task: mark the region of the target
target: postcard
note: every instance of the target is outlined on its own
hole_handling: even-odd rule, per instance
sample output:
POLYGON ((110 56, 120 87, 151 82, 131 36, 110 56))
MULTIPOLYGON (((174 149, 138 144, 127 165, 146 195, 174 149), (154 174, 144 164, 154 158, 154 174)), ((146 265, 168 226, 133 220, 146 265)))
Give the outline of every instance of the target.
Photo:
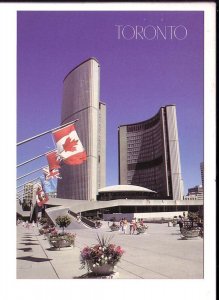
MULTIPOLYGON (((101 4, 97 3, 53 4, 16 4, 13 8, 3 5, 2 21, 8 29, 3 31, 4 46, 2 57, 4 65, 2 78, 7 80, 5 95, 9 97, 5 108, 15 120, 16 159, 12 159, 12 169, 16 171, 16 185, 10 196, 12 208, 16 214, 16 266, 10 266, 20 298, 21 287, 25 279, 33 279, 33 287, 41 279, 46 299, 52 288, 54 297, 62 295, 61 289, 69 290, 68 296, 75 290, 85 298, 89 296, 91 288, 96 296, 100 280, 102 285, 101 296, 107 299, 113 295, 106 290, 116 282, 115 292, 128 298, 145 293, 156 299, 167 299, 177 294, 178 299, 188 298, 187 291, 193 291, 193 299, 212 299, 215 294, 215 284, 210 275, 215 268, 215 217, 213 212, 215 205, 215 19, 215 3, 186 3, 179 3, 117 3, 101 4), (56 285, 57 279, 61 279, 60 290, 56 285)), ((5 126, 9 121, 7 112, 3 120, 5 126)), ((7 129, 4 139, 10 143, 7 129)), ((6 187, 10 191, 11 180, 6 187)))

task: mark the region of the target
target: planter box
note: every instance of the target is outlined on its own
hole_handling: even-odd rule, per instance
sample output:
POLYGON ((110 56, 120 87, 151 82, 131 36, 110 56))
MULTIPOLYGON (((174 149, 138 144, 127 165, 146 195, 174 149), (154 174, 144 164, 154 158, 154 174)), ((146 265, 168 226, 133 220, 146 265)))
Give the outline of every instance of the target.
POLYGON ((121 228, 119 226, 110 226, 111 231, 117 231, 121 228))
POLYGON ((143 226, 145 227, 139 227, 135 230, 140 234, 141 233, 145 233, 147 229, 147 227, 143 226))
POLYGON ((95 275, 106 276, 112 274, 114 270, 114 265, 109 264, 105 264, 101 266, 95 266, 94 268, 92 262, 89 261, 88 264, 89 268, 95 275))
POLYGON ((50 237, 49 240, 49 242, 51 246, 59 249, 62 248, 69 247, 73 245, 74 245, 74 241, 69 240, 64 238, 56 239, 54 239, 50 237))
POLYGON ((198 228, 189 229, 185 228, 181 228, 181 230, 180 230, 182 235, 186 238, 193 238, 198 237, 200 233, 200 229, 198 228))

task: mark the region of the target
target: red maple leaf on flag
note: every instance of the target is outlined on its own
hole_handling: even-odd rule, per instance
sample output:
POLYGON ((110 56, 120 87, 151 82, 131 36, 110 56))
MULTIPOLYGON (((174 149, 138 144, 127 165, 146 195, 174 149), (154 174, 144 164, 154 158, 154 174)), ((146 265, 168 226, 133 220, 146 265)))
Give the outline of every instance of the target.
POLYGON ((64 142, 63 147, 65 152, 69 151, 74 152, 76 149, 76 145, 78 144, 78 140, 71 140, 71 138, 69 137, 65 140, 65 144, 64 142))

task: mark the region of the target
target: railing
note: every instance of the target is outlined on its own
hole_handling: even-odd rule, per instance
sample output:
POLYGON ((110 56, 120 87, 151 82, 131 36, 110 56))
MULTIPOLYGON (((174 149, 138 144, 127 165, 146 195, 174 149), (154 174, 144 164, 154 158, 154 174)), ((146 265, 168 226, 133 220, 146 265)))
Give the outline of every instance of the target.
MULTIPOLYGON (((94 228, 95 228, 95 222, 92 221, 82 216, 80 218, 82 222, 83 223, 84 223, 88 226, 94 228)), ((69 210, 68 213, 74 217, 77 218, 78 214, 69 210)))

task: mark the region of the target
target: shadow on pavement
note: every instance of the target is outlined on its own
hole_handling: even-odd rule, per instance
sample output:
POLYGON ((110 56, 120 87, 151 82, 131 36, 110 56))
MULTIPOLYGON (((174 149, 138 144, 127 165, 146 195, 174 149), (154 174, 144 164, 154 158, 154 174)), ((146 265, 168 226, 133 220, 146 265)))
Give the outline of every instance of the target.
MULTIPOLYGON (((62 251, 60 250, 59 249, 60 248, 53 247, 48 247, 50 248, 46 248, 45 250, 50 251, 62 251)), ((67 251, 65 250, 71 250, 74 248, 71 246, 67 247, 62 247, 64 248, 61 247, 60 249, 67 251)))
POLYGON ((49 247, 51 248, 47 248, 44 250, 51 251, 57 251, 58 250, 59 252, 59 249, 54 247, 49 247))
POLYGON ((190 238, 184 237, 182 237, 176 240, 194 240, 192 241, 196 240, 200 240, 200 237, 194 237, 190 238))
POLYGON ((32 248, 30 247, 28 248, 18 248, 18 250, 23 250, 24 252, 28 252, 32 251, 32 248))
POLYGON ((30 261, 35 262, 45 262, 50 261, 53 259, 44 258, 36 257, 26 256, 24 257, 17 257, 17 259, 22 260, 30 261))
POLYGON ((114 272, 110 274, 105 276, 100 276, 102 275, 97 276, 94 272, 91 272, 84 274, 80 276, 73 277, 73 279, 109 279, 114 278, 112 277, 116 274, 114 272))
POLYGON ((19 244, 30 245, 40 245, 38 243, 34 243, 28 242, 26 243, 21 243, 19 244))
POLYGON ((27 238, 32 238, 34 235, 25 234, 24 237, 27 238))

